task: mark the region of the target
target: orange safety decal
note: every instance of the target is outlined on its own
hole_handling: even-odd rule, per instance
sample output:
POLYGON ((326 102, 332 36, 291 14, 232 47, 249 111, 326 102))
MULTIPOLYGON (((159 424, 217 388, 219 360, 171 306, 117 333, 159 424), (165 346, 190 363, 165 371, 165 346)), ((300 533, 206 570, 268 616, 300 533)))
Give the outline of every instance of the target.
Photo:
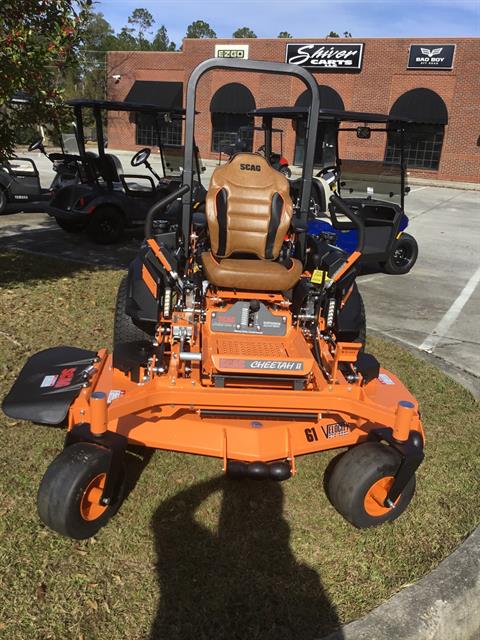
POLYGON ((361 253, 357 251, 354 251, 343 265, 334 275, 332 279, 336 283, 341 277, 357 260, 361 255, 361 253))
POLYGON ((172 268, 165 257, 159 246, 155 240, 150 238, 146 241, 158 259, 159 259, 163 267, 168 271, 172 271, 172 268))
POLYGON ((157 286, 155 281, 145 265, 142 265, 142 278, 149 290, 152 295, 156 300, 157 297, 157 286))

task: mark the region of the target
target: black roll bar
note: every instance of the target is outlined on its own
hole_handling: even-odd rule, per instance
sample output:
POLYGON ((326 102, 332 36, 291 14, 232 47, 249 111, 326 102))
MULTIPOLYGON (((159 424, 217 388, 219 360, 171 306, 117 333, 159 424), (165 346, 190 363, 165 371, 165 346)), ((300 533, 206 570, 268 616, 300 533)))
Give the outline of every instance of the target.
MULTIPOLYGON (((352 210, 341 197, 333 193, 330 198, 330 206, 332 205, 347 217, 356 227, 358 231, 358 234, 356 251, 362 253, 364 248, 365 238, 365 225, 362 219, 353 212, 352 210)), ((330 213, 334 216, 334 211, 330 213)))
MULTIPOLYGON (((184 183, 193 191, 193 162, 196 89, 200 78, 208 71, 215 69, 227 69, 233 71, 251 71, 270 74, 287 75, 297 77, 305 84, 311 95, 311 104, 308 116, 306 131, 307 146, 305 152, 302 175, 302 188, 298 226, 306 229, 309 209, 319 112, 319 97, 318 86, 312 75, 302 67, 290 64, 275 62, 248 60, 233 60, 217 58, 211 58, 198 65, 191 74, 187 85, 184 163, 184 183)), ((182 199, 182 239, 186 258, 188 258, 191 209, 191 195, 185 192, 182 199)), ((306 236, 304 231, 299 238, 299 257, 303 261, 305 257, 306 236)))
POLYGON ((187 184, 183 184, 179 189, 160 200, 149 209, 145 222, 144 233, 146 239, 153 238, 153 217, 179 197, 182 196, 190 191, 190 186, 187 184))

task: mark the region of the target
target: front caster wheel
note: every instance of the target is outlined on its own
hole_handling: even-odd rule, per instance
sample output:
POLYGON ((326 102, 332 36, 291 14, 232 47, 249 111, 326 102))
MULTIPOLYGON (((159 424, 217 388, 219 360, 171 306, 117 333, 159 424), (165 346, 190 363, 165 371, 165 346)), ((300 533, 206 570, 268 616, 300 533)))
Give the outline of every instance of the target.
POLYGON ((415 475, 411 478, 392 508, 383 505, 401 461, 400 456, 395 450, 388 446, 380 443, 369 442, 358 445, 347 451, 339 460, 332 472, 328 481, 328 495, 333 505, 342 516, 358 528, 369 528, 397 518, 404 512, 413 497, 415 489, 415 475))
POLYGON ((100 500, 110 466, 110 455, 106 449, 91 443, 76 443, 63 450, 53 461, 48 468, 40 484, 37 499, 38 512, 41 519, 49 528, 65 536, 76 539, 84 539, 95 535, 107 522, 120 506, 123 492, 123 475, 111 505, 101 505, 100 500))

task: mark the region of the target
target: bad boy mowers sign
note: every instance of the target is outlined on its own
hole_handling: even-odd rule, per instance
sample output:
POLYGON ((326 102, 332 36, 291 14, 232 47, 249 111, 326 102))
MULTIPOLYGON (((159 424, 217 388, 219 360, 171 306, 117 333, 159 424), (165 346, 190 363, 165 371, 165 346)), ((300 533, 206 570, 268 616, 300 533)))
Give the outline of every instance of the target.
POLYGON ((286 53, 286 63, 294 64, 314 70, 361 70, 363 51, 363 44, 339 43, 328 43, 302 44, 287 44, 286 53))
POLYGON ((455 50, 455 44, 443 45, 430 44, 426 45, 410 45, 407 69, 420 69, 424 68, 433 69, 452 69, 455 50))

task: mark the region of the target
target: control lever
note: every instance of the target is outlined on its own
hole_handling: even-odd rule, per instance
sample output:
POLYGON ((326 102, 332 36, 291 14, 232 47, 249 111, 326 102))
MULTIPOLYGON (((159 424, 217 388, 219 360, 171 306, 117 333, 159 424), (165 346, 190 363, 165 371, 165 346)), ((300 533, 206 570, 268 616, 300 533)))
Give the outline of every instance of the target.
POLYGON ((257 314, 260 309, 260 302, 257 300, 251 300, 249 304, 248 321, 248 325, 249 327, 253 327, 255 323, 255 318, 256 312, 257 314))

